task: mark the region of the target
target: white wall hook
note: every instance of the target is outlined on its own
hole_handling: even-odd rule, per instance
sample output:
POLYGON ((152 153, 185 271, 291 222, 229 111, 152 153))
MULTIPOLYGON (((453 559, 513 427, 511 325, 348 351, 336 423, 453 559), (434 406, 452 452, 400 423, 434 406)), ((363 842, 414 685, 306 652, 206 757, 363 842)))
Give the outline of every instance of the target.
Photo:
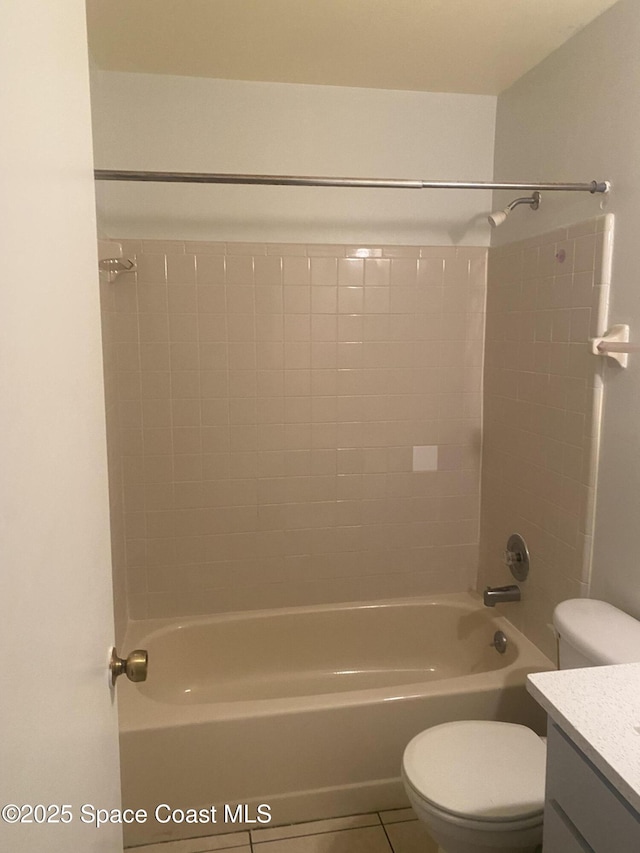
POLYGON ((618 324, 611 327, 603 336, 590 339, 592 352, 597 355, 605 355, 615 360, 625 369, 628 365, 628 353, 640 352, 640 345, 629 343, 629 337, 630 333, 629 326, 625 324, 618 324))

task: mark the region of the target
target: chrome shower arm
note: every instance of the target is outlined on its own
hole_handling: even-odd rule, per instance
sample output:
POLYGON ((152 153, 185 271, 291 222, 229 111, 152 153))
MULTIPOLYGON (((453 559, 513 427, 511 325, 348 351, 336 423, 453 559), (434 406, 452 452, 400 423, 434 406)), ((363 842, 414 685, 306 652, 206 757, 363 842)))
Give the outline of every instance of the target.
POLYGON ((519 205, 524 204, 528 204, 532 210, 536 210, 539 208, 541 199, 541 193, 538 190, 529 197, 523 197, 516 199, 507 205, 508 210, 512 210, 519 205))

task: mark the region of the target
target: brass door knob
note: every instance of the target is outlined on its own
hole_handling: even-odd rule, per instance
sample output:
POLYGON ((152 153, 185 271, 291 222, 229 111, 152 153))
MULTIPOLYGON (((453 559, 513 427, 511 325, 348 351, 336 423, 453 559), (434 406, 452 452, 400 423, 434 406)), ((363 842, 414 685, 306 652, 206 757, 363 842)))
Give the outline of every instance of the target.
POLYGON ((148 652, 140 649, 132 651, 125 659, 119 657, 114 646, 112 650, 110 662, 111 682, 114 686, 119 675, 126 674, 128 679, 134 682, 142 682, 147 679, 148 669, 148 652))

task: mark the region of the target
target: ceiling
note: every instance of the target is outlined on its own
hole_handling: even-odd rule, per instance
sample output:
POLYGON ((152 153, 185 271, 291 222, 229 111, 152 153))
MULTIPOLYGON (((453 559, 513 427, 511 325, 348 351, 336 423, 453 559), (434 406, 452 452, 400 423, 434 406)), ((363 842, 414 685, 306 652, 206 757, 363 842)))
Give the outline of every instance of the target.
POLYGON ((495 95, 504 90, 617 0, 87 0, 90 50, 95 64, 102 69, 244 80, 495 95))

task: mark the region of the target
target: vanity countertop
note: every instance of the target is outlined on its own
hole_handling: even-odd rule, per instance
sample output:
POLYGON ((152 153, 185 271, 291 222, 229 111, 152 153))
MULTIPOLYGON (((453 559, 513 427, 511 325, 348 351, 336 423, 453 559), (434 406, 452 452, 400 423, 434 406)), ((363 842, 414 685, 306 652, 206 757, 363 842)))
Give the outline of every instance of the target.
POLYGON ((583 752, 605 777, 636 810, 640 813, 640 663, 626 664, 537 673, 528 676, 527 689, 549 715, 583 752))

